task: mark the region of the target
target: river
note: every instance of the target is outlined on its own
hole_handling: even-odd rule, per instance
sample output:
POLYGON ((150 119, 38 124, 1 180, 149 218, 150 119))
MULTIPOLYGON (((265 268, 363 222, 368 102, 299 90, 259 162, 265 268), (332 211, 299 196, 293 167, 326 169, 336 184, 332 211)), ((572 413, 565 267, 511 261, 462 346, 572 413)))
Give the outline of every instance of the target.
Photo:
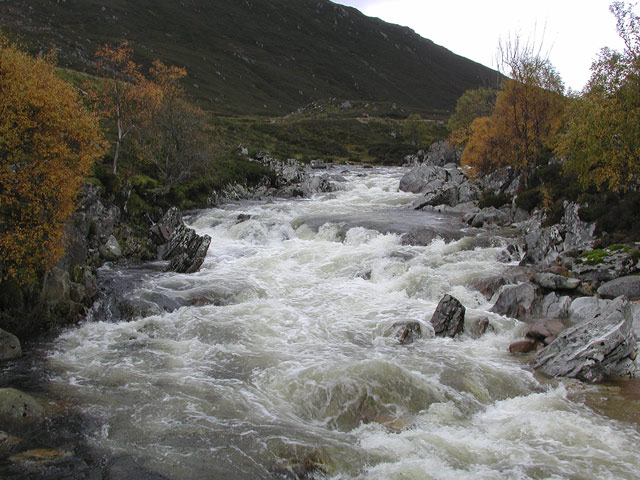
MULTIPOLYGON (((241 203, 198 212, 186 219, 192 227, 213 237, 206 261, 198 273, 185 275, 151 269, 139 279, 130 297, 173 299, 179 308, 127 322, 104 318, 104 309, 90 321, 64 331, 45 354, 49 394, 75 405, 96 424, 86 435, 92 447, 112 454, 139 457, 147 469, 171 479, 252 479, 293 478, 291 472, 310 478, 345 479, 632 479, 640 469, 638 424, 607 415, 584 400, 586 387, 573 382, 551 382, 536 375, 525 360, 507 353, 508 345, 523 336, 524 323, 488 312, 493 303, 469 285, 478 275, 501 275, 508 266, 495 260, 507 240, 476 241, 483 231, 466 229, 455 217, 409 209, 415 195, 397 191, 402 169, 348 170, 338 191, 302 200, 241 203), (466 307, 467 328, 486 316, 493 330, 478 338, 468 333, 454 339, 435 338, 428 322, 443 294, 450 293, 466 307), (462 234, 452 241, 437 239, 428 246, 401 245, 401 233, 424 224, 442 232, 462 234), (394 334, 394 322, 420 321, 424 336, 409 345, 400 345, 394 334)), ((109 265, 100 272, 104 278, 123 274, 109 265)))

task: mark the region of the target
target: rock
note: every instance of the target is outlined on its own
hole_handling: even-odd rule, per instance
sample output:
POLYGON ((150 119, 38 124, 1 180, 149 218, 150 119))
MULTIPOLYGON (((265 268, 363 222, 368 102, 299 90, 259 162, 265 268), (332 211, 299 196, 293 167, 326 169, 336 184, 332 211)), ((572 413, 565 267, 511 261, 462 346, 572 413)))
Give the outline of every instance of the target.
POLYGON ((424 197, 415 201, 412 206, 417 211, 429 206, 433 207, 441 205, 455 206, 458 202, 458 190, 456 186, 444 184, 429 192, 425 193, 424 197))
POLYGON ((12 424, 20 424, 29 423, 43 419, 45 412, 44 408, 32 397, 18 390, 10 388, 2 388, 0 391, 0 421, 12 424))
POLYGON ((455 337, 458 333, 462 332, 464 326, 465 308, 457 299, 447 294, 440 301, 430 321, 437 336, 455 337))
POLYGON ((605 298, 615 298, 624 295, 630 300, 636 300, 640 299, 640 276, 634 275, 614 279, 603 284, 597 290, 598 294, 605 298))
POLYGON ((421 246, 425 246, 429 245, 432 241, 439 237, 438 233, 432 230, 424 227, 413 229, 407 233, 402 235, 401 241, 402 245, 421 246))
POLYGON ((547 345, 553 341, 559 334, 567 328, 565 324, 561 320, 552 318, 542 318, 537 321, 527 332, 526 336, 533 339, 542 341, 547 345))
POLYGON ((574 290, 581 284, 581 280, 576 278, 572 278, 548 272, 538 272, 533 277, 533 282, 542 287, 553 290, 574 290))
POLYGON ((596 315, 600 315, 602 311, 608 308, 611 302, 610 300, 602 300, 595 297, 581 297, 572 301, 568 309, 568 318, 570 322, 575 324, 580 323, 596 315))
POLYGON ((458 164, 460 160, 461 152, 450 143, 446 141, 440 141, 432 143, 423 161, 425 164, 435 166, 443 166, 451 163, 458 164))
POLYGON ((400 181, 399 188, 401 191, 413 193, 427 193, 435 190, 441 187, 447 180, 447 172, 445 168, 421 164, 415 167, 402 177, 400 181))
POLYGON ((396 330, 395 336, 398 338, 400 344, 405 345, 413 343, 414 340, 421 338, 422 335, 420 323, 415 321, 408 321, 404 322, 397 322, 392 325, 396 330))
POLYGON ((0 361, 3 361, 15 359, 21 357, 22 355, 21 345, 19 339, 14 335, 1 329, 0 330, 0 361))
POLYGON ((168 270, 180 273, 192 273, 197 271, 203 263, 211 241, 211 237, 207 235, 200 236, 192 229, 182 224, 172 233, 167 249, 163 255, 163 259, 170 260, 168 270))
POLYGON ((100 245, 99 250, 100 253, 103 258, 108 261, 115 261, 122 258, 122 251, 118 242, 114 235, 110 235, 104 244, 100 245))
POLYGON ((72 455, 70 452, 61 450, 45 449, 35 449, 16 454, 9 457, 9 461, 18 464, 23 468, 30 470, 39 470, 51 465, 62 460, 69 459, 72 455))
POLYGON ((509 350, 510 353, 517 353, 521 354, 528 353, 536 349, 537 341, 533 339, 525 339, 527 340, 518 341, 511 344, 510 343, 509 350))
POLYGON ((503 225, 511 222, 508 214, 502 210, 499 210, 494 207, 489 207, 482 210, 476 214, 473 218, 470 223, 472 227, 477 228, 481 228, 489 224, 503 225))
POLYGON ((516 285, 508 285, 503 287, 496 302, 490 311, 496 313, 510 317, 517 318, 521 318, 532 313, 538 296, 538 288, 534 285, 530 283, 524 283, 516 285))
POLYGON ((70 290, 71 284, 70 277, 68 272, 58 267, 53 267, 47 274, 45 278, 42 297, 47 304, 55 304, 69 301, 70 297, 70 290))
POLYGON ((554 292, 545 295, 537 308, 538 313, 543 317, 560 318, 568 318, 569 314, 569 309, 572 301, 569 296, 559 296, 554 292))
POLYGON ((611 376, 623 376, 635 374, 636 340, 633 331, 633 321, 631 305, 625 297, 617 297, 604 311, 595 314, 583 322, 565 330, 550 344, 543 349, 536 357, 534 368, 551 377, 570 377, 593 383, 602 381, 611 376))
POLYGON ((520 178, 512 167, 505 167, 482 177, 482 178, 479 182, 480 188, 485 192, 496 194, 503 194, 505 193, 514 196, 520 185, 520 178))
POLYGON ((22 443, 21 439, 15 436, 11 435, 4 431, 0 431, 0 456, 3 456, 8 453, 15 449, 16 447, 22 443))
MULTIPOLYGON (((484 317, 485 318, 473 320, 468 330, 469 335, 475 339, 479 338, 489 331, 493 331, 493 328, 490 323, 488 318, 484 317)), ((465 331, 467 331, 467 327, 465 327, 465 331)))

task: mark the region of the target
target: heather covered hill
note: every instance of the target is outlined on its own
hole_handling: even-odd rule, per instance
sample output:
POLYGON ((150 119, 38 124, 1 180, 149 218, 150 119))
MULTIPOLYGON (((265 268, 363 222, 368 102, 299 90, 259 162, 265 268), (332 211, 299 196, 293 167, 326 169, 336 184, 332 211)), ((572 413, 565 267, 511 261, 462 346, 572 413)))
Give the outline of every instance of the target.
POLYGON ((312 102, 331 98, 377 102, 432 116, 444 116, 454 108, 456 100, 465 90, 494 82, 497 74, 492 70, 455 54, 418 35, 410 29, 365 16, 356 9, 335 4, 327 0, 140 0, 133 2, 122 0, 20 0, 0 3, 0 28, 12 36, 19 35, 34 53, 54 45, 59 49, 59 65, 90 71, 90 58, 101 43, 130 39, 140 63, 148 64, 154 59, 187 67, 189 92, 205 107, 222 113, 279 115, 288 113, 312 102))

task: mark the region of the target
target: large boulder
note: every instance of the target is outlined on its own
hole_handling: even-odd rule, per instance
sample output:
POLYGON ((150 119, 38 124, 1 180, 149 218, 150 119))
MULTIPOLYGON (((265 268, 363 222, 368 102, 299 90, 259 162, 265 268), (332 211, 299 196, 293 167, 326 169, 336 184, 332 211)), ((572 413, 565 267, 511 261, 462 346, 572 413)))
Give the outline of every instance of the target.
POLYGON ((0 422, 11 424, 26 424, 43 419, 45 414, 45 410, 36 399, 27 394, 12 388, 2 388, 0 391, 0 422))
POLYGON ((399 188, 401 191, 413 193, 428 193, 436 190, 442 187, 447 180, 448 175, 447 170, 441 167, 422 164, 415 167, 402 177, 400 181, 399 188))
POLYGON ((635 374, 636 340, 633 330, 633 319, 631 305, 626 297, 617 297, 606 309, 581 323, 565 330, 551 343, 538 354, 533 367, 550 377, 570 377, 593 383, 602 381, 611 376, 622 376, 635 374))
POLYGON ((515 285, 507 285, 503 287, 494 306, 491 309, 492 312, 514 318, 521 318, 532 314, 538 298, 538 287, 530 283, 523 283, 515 285))
POLYGON ((640 276, 636 275, 630 276, 617 278, 604 283, 597 290, 598 294, 605 298, 616 298, 619 296, 625 296, 630 300, 636 300, 640 299, 640 276))
POLYGON ((430 321, 437 336, 454 337, 463 330, 464 326, 465 308, 457 299, 447 294, 440 301, 430 321))
POLYGON ((200 236, 192 229, 182 224, 173 231, 166 250, 163 256, 163 260, 170 260, 168 270, 180 273, 193 273, 197 271, 203 263, 211 241, 211 237, 207 235, 200 236))
POLYGON ((22 353, 21 346, 19 339, 14 335, 1 329, 0 330, 0 361, 10 360, 15 359, 21 357, 22 353))

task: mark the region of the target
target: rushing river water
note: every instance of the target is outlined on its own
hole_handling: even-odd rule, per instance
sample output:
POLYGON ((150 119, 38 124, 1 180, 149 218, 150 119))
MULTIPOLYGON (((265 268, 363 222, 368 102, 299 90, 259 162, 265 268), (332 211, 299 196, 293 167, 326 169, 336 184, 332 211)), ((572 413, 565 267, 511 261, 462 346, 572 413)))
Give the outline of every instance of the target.
MULTIPOLYGON (((47 355, 51 394, 76 404, 100 425, 88 438, 94 447, 143 459, 146 468, 172 479, 252 479, 285 478, 288 471, 312 471, 313 478, 358 479, 635 479, 640 466, 638 425, 607 417, 570 394, 571 384, 548 382, 536 376, 523 360, 506 352, 509 344, 523 335, 524 324, 489 312, 492 302, 469 286, 477 275, 500 274, 508 267, 495 260, 504 243, 473 242, 478 231, 464 232, 457 218, 410 210, 415 195, 397 191, 402 169, 351 170, 339 191, 310 199, 239 204, 200 212, 188 220, 194 228, 213 237, 207 258, 199 273, 185 275, 149 271, 132 295, 140 298, 169 297, 182 306, 176 310, 119 323, 98 317, 62 334, 47 355), (450 292, 467 308, 467 327, 486 316, 494 330, 477 339, 466 333, 455 339, 435 338, 428 322, 441 297, 450 292), (456 241, 436 240, 428 246, 402 246, 400 234, 420 225, 467 234, 456 241), (409 320, 422 323, 423 337, 408 345, 399 345, 392 324, 409 320), (238 221, 239 214, 250 215, 250 220, 238 221)), ((102 274, 120 275, 105 266, 102 274)))

